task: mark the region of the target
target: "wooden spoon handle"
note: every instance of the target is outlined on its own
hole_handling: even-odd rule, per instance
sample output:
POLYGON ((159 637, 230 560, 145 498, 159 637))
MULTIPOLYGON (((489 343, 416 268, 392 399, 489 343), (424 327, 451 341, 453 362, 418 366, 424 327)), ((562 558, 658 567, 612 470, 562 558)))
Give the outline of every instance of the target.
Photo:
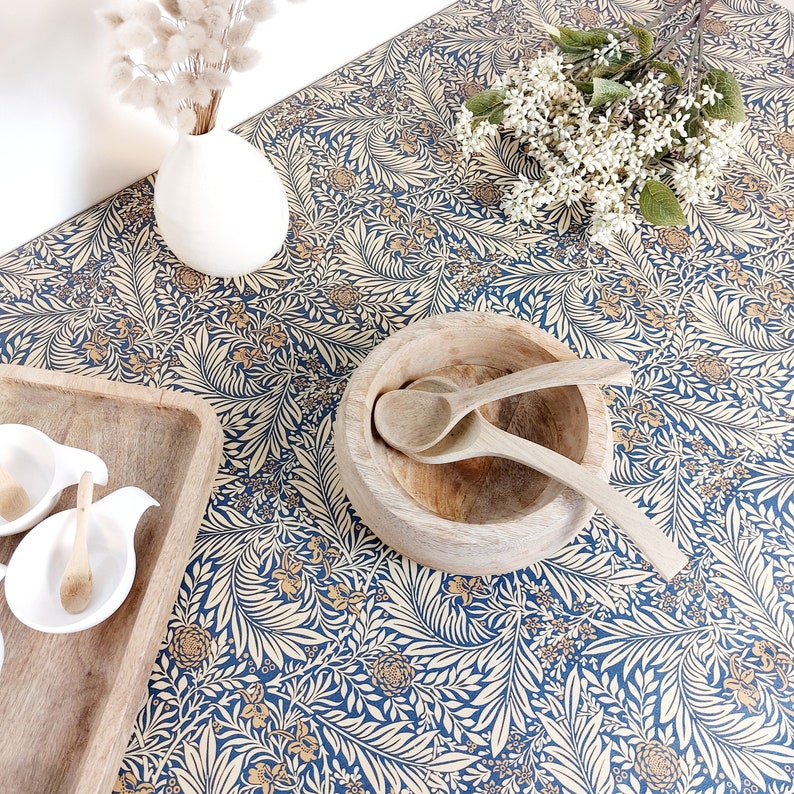
POLYGON ((452 406, 455 415, 466 413, 490 402, 526 392, 566 385, 604 384, 627 385, 631 384, 631 366, 625 362, 607 359, 577 359, 573 360, 553 362, 528 368, 497 378, 467 389, 445 395, 452 406))
POLYGON ((91 471, 86 471, 79 479, 76 502, 76 523, 74 541, 71 554, 61 581, 60 596, 62 605, 69 613, 77 613, 83 611, 90 600, 92 588, 92 574, 88 554, 87 537, 88 514, 93 498, 93 477, 91 471))
POLYGON ((484 422, 480 435, 480 442, 491 451, 482 453, 505 458, 524 464, 572 488, 589 499, 633 541, 642 554, 668 582, 687 564, 687 558, 675 544, 634 504, 611 486, 575 462, 548 448, 506 432, 484 422))
POLYGON ((4 467, 0 466, 0 515, 8 521, 12 521, 23 515, 30 510, 30 501, 27 492, 20 484, 4 467))

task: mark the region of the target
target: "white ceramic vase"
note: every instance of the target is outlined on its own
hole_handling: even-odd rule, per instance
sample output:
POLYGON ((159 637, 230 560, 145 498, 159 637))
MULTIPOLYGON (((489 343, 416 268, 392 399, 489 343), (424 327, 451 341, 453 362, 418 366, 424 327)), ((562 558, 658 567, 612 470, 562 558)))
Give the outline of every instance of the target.
POLYGON ((263 153, 241 137, 222 128, 217 127, 201 135, 181 135, 174 147, 166 156, 156 177, 154 196, 154 212, 161 235, 178 259, 195 270, 211 276, 227 278, 251 273, 272 259, 285 240, 288 222, 288 204, 284 188, 272 165, 263 153))

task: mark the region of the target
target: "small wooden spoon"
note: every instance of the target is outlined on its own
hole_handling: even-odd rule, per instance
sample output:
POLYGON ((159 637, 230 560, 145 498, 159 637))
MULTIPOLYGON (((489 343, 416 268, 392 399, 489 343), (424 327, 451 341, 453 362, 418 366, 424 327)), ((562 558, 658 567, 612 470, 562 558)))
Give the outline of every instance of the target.
POLYGON ((30 502, 28 494, 22 486, 4 467, 0 466, 0 515, 9 522, 15 520, 30 510, 30 502))
MULTIPOLYGON (((502 457, 524 464, 570 487, 590 500, 632 540, 643 555, 664 578, 668 581, 686 565, 688 559, 673 542, 629 500, 607 483, 570 459, 544 446, 511 434, 492 425, 476 410, 465 416, 442 441, 426 451, 405 450, 400 447, 401 437, 390 439, 376 423, 379 433, 389 445, 401 450, 416 461, 432 464, 448 463, 481 456, 502 457)), ((419 389, 455 390, 455 384, 445 378, 430 377, 417 380, 411 387, 419 389)))
POLYGON ((625 362, 603 359, 582 359, 549 363, 521 370, 454 393, 437 393, 409 388, 390 391, 380 396, 374 406, 375 425, 382 437, 399 443, 386 442, 403 451, 421 452, 440 442, 446 435, 466 414, 487 403, 514 395, 558 386, 583 384, 631 384, 631 367, 625 362))
POLYGON ((91 599, 93 588, 93 578, 88 556, 87 543, 87 535, 88 513, 93 499, 93 478, 91 472, 86 471, 82 476, 78 484, 77 496, 76 527, 73 549, 60 584, 60 596, 61 604, 68 613, 75 614, 84 611, 91 599))

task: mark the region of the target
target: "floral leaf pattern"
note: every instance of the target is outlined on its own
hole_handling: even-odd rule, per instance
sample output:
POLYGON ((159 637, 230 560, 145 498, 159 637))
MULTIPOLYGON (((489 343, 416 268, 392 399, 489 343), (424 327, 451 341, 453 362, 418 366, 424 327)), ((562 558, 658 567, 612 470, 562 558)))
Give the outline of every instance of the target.
POLYGON ((222 283, 183 267, 163 244, 152 217, 152 177, 143 180, 0 259, 0 353, 2 360, 192 392, 210 402, 226 431, 222 465, 118 779, 116 792, 374 794, 555 794, 579 792, 790 792, 794 783, 794 392, 794 241, 794 125, 791 118, 794 35, 791 13, 762 0, 727 0, 715 6, 704 31, 713 66, 738 74, 748 115, 744 152, 710 202, 693 210, 684 229, 640 228, 621 237, 611 251, 586 247, 583 208, 559 208, 536 229, 507 223, 498 206, 506 183, 532 166, 509 140, 462 164, 450 127, 461 102, 546 41, 541 24, 599 27, 624 19, 640 26, 663 10, 661 0, 598 0, 586 5, 547 0, 463 0, 239 126, 236 131, 267 153, 287 187, 292 215, 286 246, 262 271, 222 283), (692 558, 689 568, 665 585, 602 514, 553 558, 501 577, 460 576, 424 569, 383 546, 352 510, 340 483, 333 454, 333 416, 351 372, 379 341, 415 319, 462 308, 505 313, 536 323, 583 356, 613 356, 633 363, 633 387, 605 389, 616 444, 612 483, 646 510, 692 558))

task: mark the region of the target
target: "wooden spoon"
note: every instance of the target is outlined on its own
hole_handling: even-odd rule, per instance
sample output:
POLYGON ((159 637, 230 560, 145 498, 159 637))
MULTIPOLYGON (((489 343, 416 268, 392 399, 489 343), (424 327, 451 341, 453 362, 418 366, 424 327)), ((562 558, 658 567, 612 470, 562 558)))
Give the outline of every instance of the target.
POLYGON ((0 515, 9 522, 15 520, 30 510, 30 501, 27 493, 23 487, 4 467, 0 466, 0 515))
POLYGON ((439 443, 462 417, 482 405, 506 397, 558 386, 582 384, 631 384, 631 367, 625 362, 603 359, 583 359, 555 362, 528 368, 486 382, 473 387, 445 394, 409 388, 390 391, 380 396, 374 406, 375 425, 382 437, 399 443, 386 442, 400 450, 419 452, 439 443))
POLYGON ((75 614, 84 611, 90 601, 93 589, 93 578, 88 556, 87 539, 88 512, 92 503, 93 491, 93 478, 91 472, 86 471, 82 476, 78 484, 77 497, 76 526, 73 549, 60 584, 60 596, 61 604, 68 613, 75 614))
MULTIPOLYGON (((465 416, 442 441, 425 451, 406 450, 400 446, 402 437, 391 438, 386 434, 387 430, 378 426, 376 416, 376 427, 386 443, 404 452, 415 461, 432 464, 448 463, 481 456, 502 457, 524 464, 572 488, 589 499, 633 541, 643 555, 664 578, 668 581, 686 565, 687 558, 674 543, 629 500, 604 481, 570 459, 546 447, 503 431, 486 421, 479 412, 473 411, 465 416)), ((444 378, 430 377, 417 380, 411 388, 452 391, 456 388, 454 383, 444 378)))

